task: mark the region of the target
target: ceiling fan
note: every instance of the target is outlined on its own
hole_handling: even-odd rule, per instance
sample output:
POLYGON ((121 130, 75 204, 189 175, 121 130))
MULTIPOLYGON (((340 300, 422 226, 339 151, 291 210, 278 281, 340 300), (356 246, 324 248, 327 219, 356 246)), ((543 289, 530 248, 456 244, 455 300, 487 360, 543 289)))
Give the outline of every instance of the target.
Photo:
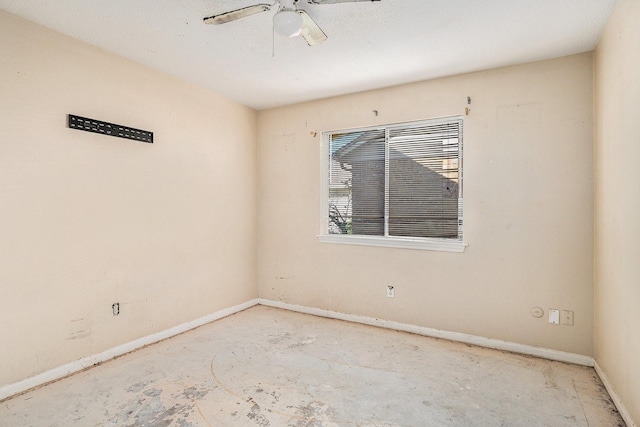
MULTIPOLYGON (((278 11, 273 17, 273 26, 276 33, 286 37, 294 37, 300 35, 305 39, 309 46, 317 45, 325 41, 327 37, 323 31, 305 10, 297 9, 297 4, 300 0, 277 0, 272 4, 268 4, 262 3, 249 6, 204 18, 203 20, 205 24, 222 24, 239 19, 262 12, 268 11, 277 4, 279 4, 278 11)), ((310 4, 330 4, 371 1, 381 1, 379 0, 305 0, 310 4)))

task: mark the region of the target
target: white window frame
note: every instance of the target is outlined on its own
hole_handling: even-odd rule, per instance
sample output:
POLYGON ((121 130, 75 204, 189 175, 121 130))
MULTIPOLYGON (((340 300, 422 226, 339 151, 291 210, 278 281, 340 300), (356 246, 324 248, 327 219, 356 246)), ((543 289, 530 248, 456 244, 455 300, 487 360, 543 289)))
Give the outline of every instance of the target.
MULTIPOLYGON (((396 123, 385 125, 360 128, 340 129, 323 132, 321 143, 321 167, 320 216, 321 220, 320 233, 316 236, 319 242, 324 243, 371 246, 393 248, 429 250, 463 253, 467 245, 463 240, 444 238, 425 238, 390 236, 357 235, 335 234, 329 234, 329 211, 327 203, 329 199, 329 138, 331 134, 343 132, 378 130, 410 125, 419 125, 423 123, 432 123, 436 121, 463 120, 463 116, 448 116, 444 117, 415 121, 396 123)), ((463 145, 461 132, 459 176, 459 185, 462 190, 463 184, 463 145)), ((387 202, 384 210, 388 209, 387 202)), ((385 200, 387 197, 387 192, 385 192, 385 200)))

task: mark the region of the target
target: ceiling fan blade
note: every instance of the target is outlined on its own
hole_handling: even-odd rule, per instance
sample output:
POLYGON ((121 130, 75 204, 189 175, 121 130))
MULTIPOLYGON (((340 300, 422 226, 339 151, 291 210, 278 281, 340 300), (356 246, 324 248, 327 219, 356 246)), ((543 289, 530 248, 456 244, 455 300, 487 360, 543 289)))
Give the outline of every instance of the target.
POLYGON ((297 10, 298 14, 303 18, 303 24, 301 34, 307 42, 309 46, 314 46, 319 44, 327 40, 327 36, 312 18, 303 10, 297 10))
POLYGON ((221 24, 246 17, 251 15, 270 10, 271 5, 267 4, 255 4, 257 5, 250 6, 216 15, 209 17, 204 18, 203 20, 205 24, 221 24))
POLYGON ((307 0, 308 3, 313 4, 330 4, 345 3, 355 2, 376 1, 382 1, 380 0, 307 0))

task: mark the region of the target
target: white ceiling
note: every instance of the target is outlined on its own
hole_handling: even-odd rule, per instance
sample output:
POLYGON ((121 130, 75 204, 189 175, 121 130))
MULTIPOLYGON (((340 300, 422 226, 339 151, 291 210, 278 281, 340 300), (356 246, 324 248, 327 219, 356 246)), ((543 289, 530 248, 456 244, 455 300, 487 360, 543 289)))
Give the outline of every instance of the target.
POLYGON ((257 3, 269 3, 273 0, 0 0, 0 8, 96 46, 212 90, 249 106, 260 109, 450 75, 551 58, 588 51, 594 48, 615 4, 615 0, 387 0, 327 5, 312 5, 300 0, 298 7, 306 10, 330 38, 319 46, 309 47, 301 37, 287 39, 277 36, 273 40, 271 18, 276 9, 218 26, 203 24, 202 18, 257 3))

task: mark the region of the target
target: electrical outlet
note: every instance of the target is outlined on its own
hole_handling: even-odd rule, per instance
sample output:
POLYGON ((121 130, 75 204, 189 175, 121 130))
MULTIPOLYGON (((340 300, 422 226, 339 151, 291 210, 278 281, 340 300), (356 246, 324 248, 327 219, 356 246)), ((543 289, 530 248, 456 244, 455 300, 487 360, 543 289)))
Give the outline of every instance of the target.
POLYGON ((119 315, 120 310, 119 305, 119 303, 115 302, 117 303, 112 304, 112 309, 114 317, 115 316, 119 315))
POLYGON ((569 310, 562 310, 562 323, 563 325, 572 326, 574 325, 574 312, 569 310))
POLYGON ((560 324, 560 310, 558 309, 550 309, 549 312, 549 323, 554 324, 560 324))
POLYGON ((389 285, 388 287, 387 285, 387 297, 392 298, 395 296, 395 291, 394 286, 389 285))

